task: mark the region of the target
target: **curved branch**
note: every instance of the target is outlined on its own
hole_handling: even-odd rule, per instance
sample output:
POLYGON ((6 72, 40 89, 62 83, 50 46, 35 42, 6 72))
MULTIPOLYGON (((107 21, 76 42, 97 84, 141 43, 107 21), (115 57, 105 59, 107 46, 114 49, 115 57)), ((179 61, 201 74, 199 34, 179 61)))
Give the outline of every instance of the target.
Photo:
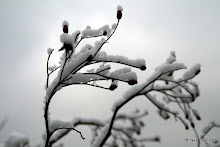
POLYGON ((100 50, 105 43, 112 37, 116 30, 119 24, 120 20, 119 18, 116 24, 116 27, 115 28, 111 34, 100 47, 94 55, 92 59, 93 59, 100 50))
POLYGON ((82 134, 81 132, 76 129, 71 127, 72 128, 67 127, 65 128, 59 128, 55 129, 52 133, 51 131, 51 137, 56 131, 61 130, 73 130, 80 134, 81 138, 84 139, 85 139, 82 134))

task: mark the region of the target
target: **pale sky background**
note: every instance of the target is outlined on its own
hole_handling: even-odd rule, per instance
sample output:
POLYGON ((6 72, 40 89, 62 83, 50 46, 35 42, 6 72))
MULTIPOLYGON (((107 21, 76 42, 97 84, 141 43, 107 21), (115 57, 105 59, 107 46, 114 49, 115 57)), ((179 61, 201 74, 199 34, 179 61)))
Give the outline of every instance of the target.
MULTIPOLYGON (((189 67, 196 63, 201 63, 202 67, 200 75, 194 79, 200 86, 201 95, 195 102, 193 106, 199 110, 202 120, 196 124, 200 134, 203 127, 213 120, 220 123, 220 90, 219 92, 220 74, 220 0, 134 0, 65 0, 41 0, 37 1, 29 0, 0 0, 0 43, 1 47, 0 62, 1 85, 0 86, 0 120, 7 116, 8 122, 4 129, 0 133, 0 142, 3 142, 8 134, 13 131, 19 132, 30 137, 30 144, 33 146, 38 144, 41 140, 41 136, 44 131, 43 106, 43 100, 45 93, 44 87, 46 80, 46 71, 47 47, 58 49, 62 45, 59 40, 59 37, 62 32, 61 24, 63 20, 68 20, 70 24, 70 32, 84 29, 88 24, 93 28, 98 28, 106 24, 110 25, 116 22, 116 9, 119 4, 124 8, 123 16, 118 29, 107 45, 102 49, 110 54, 114 54, 123 55, 133 59, 138 58, 145 58, 148 69, 143 72, 136 70, 139 76, 139 82, 143 81, 153 72, 154 68, 165 61, 171 51, 176 51, 177 59, 179 62, 183 62, 189 67)), ((57 93, 52 101, 51 106, 52 119, 72 120, 75 116, 103 118, 107 118, 111 116, 111 110, 112 103, 120 97, 130 87, 125 84, 119 84, 118 89, 113 92, 98 89, 90 87, 76 86, 68 87, 57 93)), ((161 135, 162 143, 148 143, 152 147, 176 146, 183 147, 187 146, 194 147, 197 145, 193 142, 185 142, 185 138, 190 138, 195 139, 193 131, 186 131, 182 125, 173 119, 165 121, 157 115, 155 107, 143 98, 139 97, 122 110, 132 111, 137 107, 148 110, 150 114, 145 119, 147 125, 144 131, 144 136, 148 136, 161 135)), ((87 139, 82 141, 79 135, 74 132, 61 141, 68 146, 87 147, 90 142, 90 133, 89 128, 83 127, 78 127, 87 139)), ((220 129, 214 129, 206 139, 220 139, 220 129)), ((55 51, 54 57, 59 57, 61 54, 55 51)), ((52 58, 53 64, 56 58, 52 58)))

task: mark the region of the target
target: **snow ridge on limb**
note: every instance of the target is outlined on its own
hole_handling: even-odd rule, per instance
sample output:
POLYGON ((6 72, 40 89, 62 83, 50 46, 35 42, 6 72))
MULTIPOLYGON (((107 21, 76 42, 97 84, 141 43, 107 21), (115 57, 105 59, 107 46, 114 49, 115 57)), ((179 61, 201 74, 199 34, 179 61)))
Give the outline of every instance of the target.
POLYGON ((144 68, 145 65, 145 69, 142 70, 145 70, 146 69, 145 62, 145 60, 141 59, 137 59, 133 60, 123 56, 115 55, 109 55, 105 52, 104 51, 100 51, 97 55, 93 60, 97 62, 107 62, 118 63, 126 65, 137 68, 142 68, 140 67, 144 68))

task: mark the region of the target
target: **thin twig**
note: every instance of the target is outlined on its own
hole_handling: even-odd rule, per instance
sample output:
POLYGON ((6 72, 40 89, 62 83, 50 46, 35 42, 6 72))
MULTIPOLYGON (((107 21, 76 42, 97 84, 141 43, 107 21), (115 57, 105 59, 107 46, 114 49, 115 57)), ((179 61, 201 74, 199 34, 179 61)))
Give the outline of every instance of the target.
POLYGON ((54 50, 53 48, 49 55, 47 61, 47 78, 46 85, 46 89, 48 88, 49 78, 49 74, 50 76, 49 71, 49 60, 51 55, 54 50))
POLYGON ((60 80, 58 81, 61 81, 63 72, 65 67, 65 65, 67 61, 67 51, 65 51, 66 55, 65 53, 65 60, 62 67, 60 75, 60 80))
POLYGON ((81 132, 74 128, 69 127, 71 128, 65 127, 67 128, 59 128, 55 129, 52 133, 51 131, 51 135, 57 131, 60 130, 73 130, 80 134, 81 138, 84 139, 85 139, 82 134, 81 132))

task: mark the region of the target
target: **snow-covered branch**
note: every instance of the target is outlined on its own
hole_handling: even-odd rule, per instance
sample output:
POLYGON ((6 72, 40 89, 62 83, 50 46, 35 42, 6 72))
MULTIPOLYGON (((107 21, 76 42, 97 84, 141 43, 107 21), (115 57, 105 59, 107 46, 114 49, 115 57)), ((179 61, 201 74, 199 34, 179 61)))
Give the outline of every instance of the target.
MULTIPOLYGON (((190 103, 194 101, 197 96, 199 95, 198 86, 193 86, 189 87, 187 84, 187 81, 195 77, 200 71, 200 66, 201 65, 197 64, 191 68, 191 69, 184 73, 182 77, 174 80, 174 72, 186 68, 184 64, 176 62, 176 57, 174 52, 171 52, 170 56, 167 59, 165 63, 157 67, 154 73, 143 83, 137 85, 128 90, 123 96, 123 97, 115 102, 112 108, 113 115, 109 124, 107 124, 108 128, 106 131, 106 136, 100 140, 100 146, 103 146, 106 142, 111 134, 112 127, 116 118, 118 111, 131 100, 138 96, 143 95, 147 97, 158 109, 158 113, 162 118, 166 119, 170 118, 169 113, 173 115, 181 121, 184 125, 187 130, 189 128, 187 124, 179 115, 179 111, 172 111, 168 108, 164 106, 165 104, 157 100, 151 93, 157 91, 164 95, 168 100, 173 102, 177 99, 180 99, 182 104, 186 110, 182 109, 187 116, 192 128, 196 128, 195 127, 190 111, 197 112, 190 107, 190 103), (161 80, 166 81, 166 83, 161 86, 161 80), (185 89, 184 93, 181 91, 185 89)), ((179 107, 181 105, 179 101, 178 103, 179 107)), ((198 118, 200 117, 196 116, 197 120, 198 118)), ((198 115, 198 113, 193 113, 196 114, 198 115)))
MULTIPOLYGON (((72 33, 72 35, 68 34, 69 32, 69 24, 67 21, 63 21, 62 25, 63 29, 63 34, 60 35, 60 40, 63 45, 58 51, 65 51, 60 59, 59 66, 49 66, 49 59, 53 52, 53 49, 48 49, 47 71, 46 94, 44 102, 45 104, 44 113, 46 132, 43 136, 45 143, 45 147, 49 145, 51 137, 53 137, 55 132, 59 131, 66 132, 62 130, 68 128, 75 129, 72 127, 59 127, 54 130, 51 126, 55 122, 50 120, 49 113, 49 106, 53 96, 60 90, 65 87, 78 84, 85 85, 93 86, 99 88, 113 90, 118 87, 118 81, 126 82, 130 85, 134 85, 137 84, 137 78, 136 73, 132 71, 130 67, 139 68, 142 70, 146 70, 145 62, 143 59, 131 60, 126 57, 121 56, 117 56, 107 55, 107 53, 100 51, 103 47, 113 35, 117 28, 122 17, 122 7, 118 5, 117 14, 117 23, 112 24, 112 26, 106 25, 103 26, 98 29, 92 29, 88 25, 85 30, 80 31, 78 30, 72 33), (92 38, 101 38, 100 40, 95 42, 94 46, 89 44, 85 44, 78 52, 75 52, 80 43, 84 40, 92 38), (107 63, 115 63, 128 66, 114 71, 110 71, 111 67, 110 65, 104 65, 107 63), (104 87, 97 84, 98 81, 102 81, 104 80, 111 80, 112 82, 109 87, 104 87), (93 69, 87 70, 89 72, 81 72, 82 69, 89 68, 93 64, 97 64, 102 63, 97 69, 93 69), (51 83, 49 78, 51 74, 58 70, 59 69, 57 76, 51 83)), ((76 129, 75 131, 79 133, 76 129)))

